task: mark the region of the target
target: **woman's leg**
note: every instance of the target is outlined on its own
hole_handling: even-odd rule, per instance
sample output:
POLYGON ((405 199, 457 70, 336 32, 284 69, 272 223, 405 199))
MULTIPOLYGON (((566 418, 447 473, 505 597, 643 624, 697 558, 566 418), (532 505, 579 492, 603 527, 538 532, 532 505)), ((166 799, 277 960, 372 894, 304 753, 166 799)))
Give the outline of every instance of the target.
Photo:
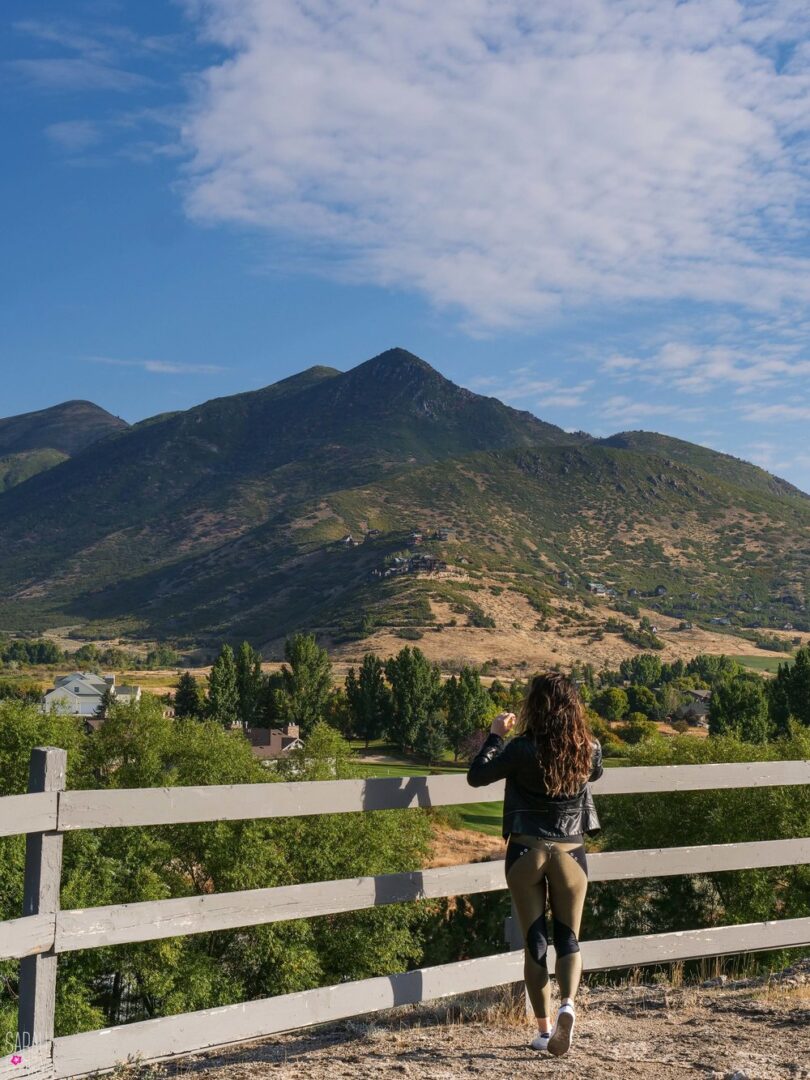
POLYGON ((573 1002, 580 982, 582 967, 580 949, 578 940, 588 881, 585 848, 580 844, 574 845, 555 842, 550 851, 546 872, 553 923, 553 934, 556 957, 555 970, 562 1000, 569 999, 573 1002))
POLYGON ((514 903, 524 942, 524 977, 528 994, 540 1031, 550 1030, 551 999, 547 961, 548 932, 545 913, 546 896, 545 867, 549 854, 543 849, 527 845, 510 838, 507 848, 505 862, 506 881, 514 903))

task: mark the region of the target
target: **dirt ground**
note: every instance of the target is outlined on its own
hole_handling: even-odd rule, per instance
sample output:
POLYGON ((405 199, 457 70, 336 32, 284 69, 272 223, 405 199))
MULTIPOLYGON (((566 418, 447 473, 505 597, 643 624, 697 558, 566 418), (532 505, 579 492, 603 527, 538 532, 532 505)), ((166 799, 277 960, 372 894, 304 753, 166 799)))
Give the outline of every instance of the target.
POLYGON ((382 1013, 179 1060, 164 1068, 172 1075, 193 1074, 204 1080, 362 1080, 372 1076, 422 1080, 457 1080, 478 1076, 493 1080, 512 1080, 517 1075, 573 1080, 672 1080, 700 1077, 710 1080, 807 1080, 810 1076, 810 961, 804 961, 769 980, 752 980, 676 988, 669 985, 637 985, 618 988, 582 987, 574 1043, 569 1055, 557 1059, 529 1048, 534 1026, 523 1014, 520 1002, 510 1005, 505 988, 429 1006, 405 1006, 382 1013))

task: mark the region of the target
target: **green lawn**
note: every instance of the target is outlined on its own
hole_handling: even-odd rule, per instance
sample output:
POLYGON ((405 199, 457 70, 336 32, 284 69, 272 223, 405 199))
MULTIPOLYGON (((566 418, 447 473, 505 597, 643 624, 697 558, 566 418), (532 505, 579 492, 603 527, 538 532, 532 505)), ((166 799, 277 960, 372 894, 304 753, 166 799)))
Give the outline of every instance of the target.
POLYGON ((731 655, 730 659, 735 660, 743 666, 749 669, 762 672, 763 671, 775 674, 780 664, 786 663, 790 664, 794 661, 778 656, 753 656, 736 654, 738 655, 731 655))

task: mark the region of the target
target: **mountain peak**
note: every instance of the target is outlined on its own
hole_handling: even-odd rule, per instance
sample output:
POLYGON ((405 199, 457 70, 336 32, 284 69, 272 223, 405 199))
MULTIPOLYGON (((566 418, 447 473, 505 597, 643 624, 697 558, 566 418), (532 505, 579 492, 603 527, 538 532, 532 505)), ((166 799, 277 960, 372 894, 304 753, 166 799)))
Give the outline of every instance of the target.
POLYGON ((399 347, 393 347, 366 361, 353 370, 369 374, 382 374, 423 373, 443 378, 438 371, 425 361, 409 351, 399 347))

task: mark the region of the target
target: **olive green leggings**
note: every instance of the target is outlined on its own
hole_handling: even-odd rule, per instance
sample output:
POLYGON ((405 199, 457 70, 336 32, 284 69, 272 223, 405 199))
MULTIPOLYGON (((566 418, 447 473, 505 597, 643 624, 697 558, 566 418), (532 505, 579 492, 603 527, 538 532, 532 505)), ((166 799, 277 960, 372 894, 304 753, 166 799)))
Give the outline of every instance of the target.
POLYGON ((574 998, 580 981, 582 966, 578 938, 588 881, 585 851, 581 837, 558 841, 514 833, 509 836, 505 860, 506 881, 515 906, 525 946, 524 975, 527 991, 536 1017, 550 1016, 550 990, 547 963, 548 934, 546 918, 546 901, 548 897, 553 918, 553 939, 556 957, 555 970, 561 998, 574 998))

